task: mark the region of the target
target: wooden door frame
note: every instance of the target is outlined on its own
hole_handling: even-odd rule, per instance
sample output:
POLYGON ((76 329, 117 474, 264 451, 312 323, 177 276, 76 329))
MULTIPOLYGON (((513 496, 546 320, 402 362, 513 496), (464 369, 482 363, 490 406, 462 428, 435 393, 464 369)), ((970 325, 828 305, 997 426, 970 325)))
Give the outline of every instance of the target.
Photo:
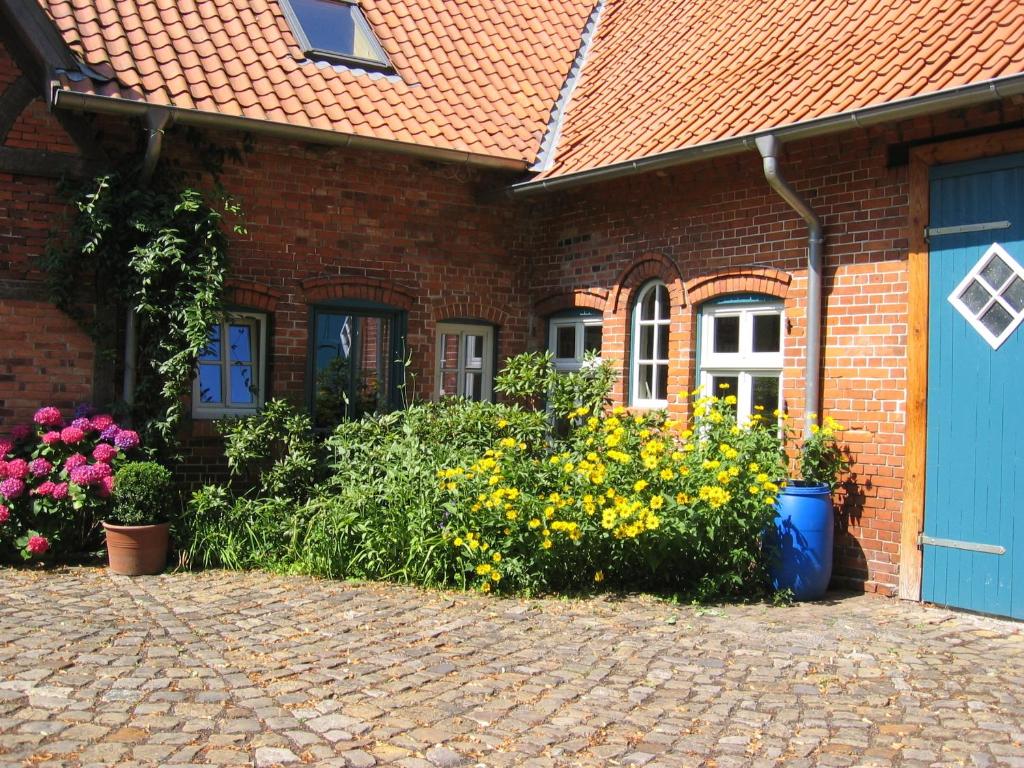
POLYGON ((905 441, 905 474, 901 526, 899 598, 920 601, 921 595, 923 556, 917 537, 923 532, 926 476, 929 294, 929 253, 925 235, 930 213, 930 170, 931 166, 972 160, 1024 151, 1024 130, 1016 129, 912 148, 910 155, 909 180, 908 328, 907 347, 907 403, 905 441))

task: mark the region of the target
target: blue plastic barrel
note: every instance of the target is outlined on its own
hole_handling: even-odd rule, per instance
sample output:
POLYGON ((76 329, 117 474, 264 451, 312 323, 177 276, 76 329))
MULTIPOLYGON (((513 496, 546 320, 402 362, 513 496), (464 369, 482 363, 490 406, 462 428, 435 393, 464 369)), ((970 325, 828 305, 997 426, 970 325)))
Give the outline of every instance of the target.
POLYGON ((830 488, 826 485, 801 486, 790 483, 777 496, 773 535, 769 535, 769 544, 777 550, 771 554, 770 571, 774 590, 791 589, 797 601, 815 600, 824 596, 830 580, 833 560, 834 518, 830 488))

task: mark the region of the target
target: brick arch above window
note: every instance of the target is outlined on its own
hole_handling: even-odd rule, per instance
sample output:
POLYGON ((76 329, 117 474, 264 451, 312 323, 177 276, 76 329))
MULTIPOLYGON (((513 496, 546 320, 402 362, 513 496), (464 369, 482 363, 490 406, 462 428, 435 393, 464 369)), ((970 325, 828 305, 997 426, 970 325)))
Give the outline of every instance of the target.
POLYGON ((431 306, 431 319, 436 323, 454 320, 482 320, 497 326, 503 326, 510 323, 511 315, 506 309, 501 308, 475 300, 462 298, 450 298, 431 306))
POLYGON ((238 306, 258 310, 269 313, 273 313, 283 293, 257 282, 232 278, 226 281, 224 296, 226 302, 238 306))
POLYGON ((638 257, 620 274, 610 301, 611 308, 616 313, 626 311, 630 306, 633 292, 652 280, 660 280, 668 290, 671 305, 677 307, 685 306, 687 302, 683 278, 675 262, 663 254, 652 252, 638 257))
POLYGON ((308 278, 302 281, 302 286, 307 302, 341 299, 370 301, 410 311, 415 303, 415 296, 408 290, 391 282, 366 277, 350 276, 308 278))
POLYGON ((607 304, 609 292, 602 288, 583 288, 570 291, 566 291, 550 294, 534 303, 534 312, 540 316, 546 316, 566 310, 590 308, 603 313, 607 304))
POLYGON ((686 283, 686 293, 693 305, 697 305, 710 299, 732 294, 756 294, 785 299, 792 279, 790 274, 773 268, 745 268, 741 269, 730 269, 699 276, 686 283))

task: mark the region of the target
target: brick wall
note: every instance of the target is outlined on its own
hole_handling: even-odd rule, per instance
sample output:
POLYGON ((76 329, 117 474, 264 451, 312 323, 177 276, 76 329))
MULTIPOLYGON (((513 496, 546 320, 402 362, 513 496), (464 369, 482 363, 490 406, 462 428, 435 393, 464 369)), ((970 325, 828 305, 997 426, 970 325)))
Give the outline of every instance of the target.
MULTIPOLYGON (((57 193, 57 180, 0 172, 0 435, 13 425, 28 420, 39 406, 50 403, 67 410, 92 398, 94 356, 92 342, 74 322, 47 302, 38 260, 43 254, 51 228, 59 227, 65 209, 57 193)), ((76 148, 57 121, 48 113, 42 99, 36 99, 14 117, 3 143, 3 147, 74 154, 76 148)), ((16 81, 22 72, 7 49, 0 43, 0 96, 16 81)))
MULTIPOLYGON (((803 347, 806 329, 806 227, 764 182, 759 155, 752 153, 524 199, 518 219, 525 226, 524 246, 531 256, 531 305, 539 320, 551 312, 571 306, 587 306, 604 310, 605 356, 618 361, 623 381, 627 374, 629 293, 638 283, 657 276, 669 286, 673 303, 671 352, 670 409, 685 414, 696 371, 696 320, 700 302, 732 293, 761 293, 784 298, 788 326, 785 343, 784 398, 793 419, 803 418, 803 347)), ((825 229, 822 409, 849 428, 844 437, 854 457, 848 494, 839 494, 842 522, 837 536, 835 582, 891 594, 897 585, 906 405, 908 194, 907 166, 890 160, 889 147, 1022 120, 1021 102, 1015 100, 890 126, 788 145, 782 163, 783 172, 820 215, 825 229)), ((537 322, 533 345, 543 346, 543 322, 537 322)), ((620 385, 616 397, 625 400, 625 387, 620 385)))

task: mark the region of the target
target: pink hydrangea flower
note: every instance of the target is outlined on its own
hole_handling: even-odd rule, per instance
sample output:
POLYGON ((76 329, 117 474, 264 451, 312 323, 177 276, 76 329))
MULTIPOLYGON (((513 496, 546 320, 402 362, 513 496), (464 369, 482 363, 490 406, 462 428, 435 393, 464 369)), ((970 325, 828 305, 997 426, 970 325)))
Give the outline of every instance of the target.
POLYGON ((28 425, 22 424, 14 427, 11 431, 11 437, 16 441, 20 441, 29 437, 33 431, 28 425))
POLYGON ((50 493, 51 498, 58 501, 67 499, 69 494, 68 483, 55 483, 50 493))
POLYGON ((60 434, 62 441, 67 444, 73 445, 84 439, 85 433, 79 428, 74 426, 70 426, 63 429, 60 434))
POLYGON ((74 469, 74 468, 82 466, 88 463, 88 459, 81 453, 74 453, 65 460, 64 468, 69 471, 74 469))
POLYGON ((101 479, 95 470, 95 465, 86 465, 75 466, 69 473, 70 480, 75 484, 83 487, 91 485, 97 482, 101 479))
POLYGON ((29 466, 26 460, 19 458, 6 462, 6 474, 8 478, 13 478, 23 480, 29 475, 29 466))
POLYGON ((9 500, 20 497, 25 492, 25 484, 23 480, 16 478, 9 478, 0 482, 0 495, 9 500))
POLYGON ((0 524, 4 524, 9 520, 10 516, 10 511, 8 507, 4 505, 0 505, 0 524))
POLYGON ((53 481, 44 481, 31 492, 34 494, 40 496, 48 496, 52 494, 54 486, 53 481))
POLYGON ((109 498, 114 488, 115 480, 114 475, 110 475, 100 479, 98 490, 98 495, 102 498, 109 498))
POLYGON ((48 551, 50 547, 49 542, 46 537, 36 535, 30 538, 26 546, 27 551, 34 555, 41 555, 48 551))
POLYGON ((44 433, 41 439, 44 444, 49 445, 53 445, 61 442, 61 433, 57 431, 50 431, 45 433, 44 433))
POLYGON ((105 463, 96 463, 89 466, 93 471, 94 476, 99 479, 113 476, 113 471, 110 465, 105 463))
POLYGON ((6 479, 9 475, 8 474, 8 469, 7 462, 1 459, 0 460, 0 480, 6 479))
POLYGON ((41 457, 35 459, 28 464, 28 468, 30 473, 35 476, 43 476, 49 474, 53 466, 51 462, 45 458, 41 457))
POLYGON ((93 429, 90 418, 81 417, 72 421, 71 426, 80 430, 84 433, 93 429))
POLYGON ((97 431, 102 431, 114 424, 113 417, 107 414, 99 414, 91 418, 91 428, 97 431))
POLYGON ((114 439, 114 444, 119 448, 126 451, 138 447, 140 440, 137 432, 130 430, 121 430, 114 439))
POLYGON ((8 439, 0 439, 0 458, 2 458, 8 454, 12 450, 13 446, 13 441, 8 439))
POLYGON ((114 459, 118 453, 118 449, 115 447, 106 443, 97 444, 92 453, 92 457, 98 461, 108 463, 114 459))
POLYGON ((34 414, 33 421, 41 426, 58 427, 63 426, 63 419, 60 412, 56 407, 42 407, 34 414))

